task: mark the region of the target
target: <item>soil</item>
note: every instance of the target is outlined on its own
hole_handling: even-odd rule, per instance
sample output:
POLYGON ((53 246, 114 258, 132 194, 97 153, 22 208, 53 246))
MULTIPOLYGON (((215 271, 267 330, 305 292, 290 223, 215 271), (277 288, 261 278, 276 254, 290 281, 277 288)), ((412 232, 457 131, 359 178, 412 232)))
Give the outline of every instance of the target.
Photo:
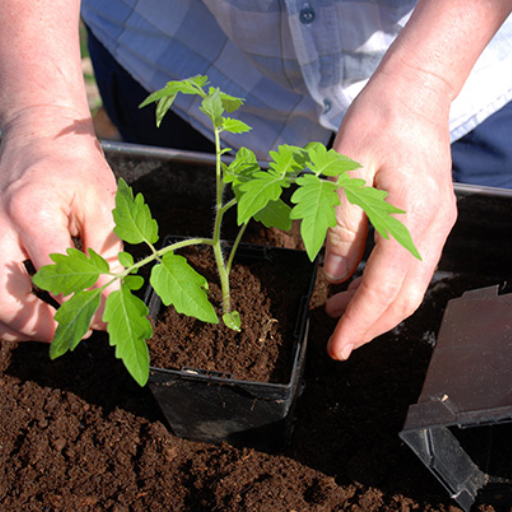
MULTIPOLYGON (((176 313, 176 309, 162 307, 162 313, 156 323, 154 335, 149 343, 152 365, 161 368, 180 370, 184 367, 225 373, 238 380, 265 382, 289 383, 294 353, 294 335, 302 298, 307 294, 314 269, 302 252, 298 255, 286 251, 281 258, 274 257, 272 262, 255 253, 253 258, 235 262, 231 274, 231 307, 240 314, 242 329, 237 332, 225 326, 221 319, 219 324, 204 323, 192 317, 176 313), (296 256, 300 256, 298 265, 296 256)), ((209 284, 209 298, 215 308, 220 320, 222 315, 222 295, 211 248, 203 246, 179 252, 195 270, 205 277, 209 284)), ((241 247, 247 251, 250 247, 241 247)))
MULTIPOLYGON (((327 285, 320 271, 310 307, 311 321, 305 377, 306 386, 298 405, 296 422, 290 446, 276 455, 224 444, 214 445, 179 439, 170 432, 149 390, 134 383, 114 354, 103 333, 96 333, 70 354, 50 362, 46 344, 0 342, 0 511, 205 512, 279 512, 402 511, 456 512, 460 510, 412 452, 398 439, 409 405, 417 401, 446 301, 469 288, 494 283, 494 278, 439 273, 418 312, 394 330, 355 352, 346 363, 330 361, 324 348, 337 320, 328 317, 324 310, 325 300, 338 289, 327 285)), ((285 245, 297 245, 292 232, 280 242, 278 234, 273 232, 265 241, 285 245)), ((480 505, 479 510, 489 512, 495 509, 480 505)), ((160 216, 164 213, 165 206, 155 208, 160 216)), ((151 186, 145 192, 152 203, 151 186)), ((248 238, 257 239, 257 229, 248 238)))

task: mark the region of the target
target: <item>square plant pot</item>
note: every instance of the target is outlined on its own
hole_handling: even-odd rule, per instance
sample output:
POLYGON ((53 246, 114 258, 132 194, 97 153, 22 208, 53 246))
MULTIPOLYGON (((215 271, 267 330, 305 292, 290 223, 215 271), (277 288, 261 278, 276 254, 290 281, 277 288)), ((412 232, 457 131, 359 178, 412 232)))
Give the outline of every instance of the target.
MULTIPOLYGON (((192 440, 217 443, 224 441, 237 446, 247 446, 266 451, 278 451, 288 443, 292 429, 295 405, 302 390, 309 322, 308 317, 309 303, 317 273, 317 262, 311 263, 304 251, 254 245, 242 244, 237 252, 236 261, 244 262, 265 261, 276 267, 292 268, 297 272, 308 276, 301 289, 293 289, 294 293, 298 293, 298 307, 288 312, 296 317, 294 333, 289 343, 293 344, 293 359, 290 376, 283 382, 257 382, 238 380, 221 371, 199 368, 163 368, 151 367, 149 386, 175 435, 192 440)), ((159 297, 151 289, 148 293, 150 313, 155 319, 162 307, 159 297)), ((295 283, 290 283, 290 289, 295 288, 295 283)))

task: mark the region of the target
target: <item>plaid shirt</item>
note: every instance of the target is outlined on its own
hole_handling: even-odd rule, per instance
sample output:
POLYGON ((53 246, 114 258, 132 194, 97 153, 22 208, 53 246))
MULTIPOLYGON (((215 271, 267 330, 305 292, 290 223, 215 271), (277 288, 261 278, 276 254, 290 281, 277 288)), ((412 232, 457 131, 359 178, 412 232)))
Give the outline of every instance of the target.
MULTIPOLYGON (((124 68, 150 92, 162 87, 166 82, 206 73, 211 84, 230 94, 247 99, 237 116, 254 129, 240 140, 236 135, 226 134, 224 143, 236 149, 241 143, 255 149, 260 158, 282 143, 302 145, 313 140, 326 142, 338 128, 347 109, 377 67, 382 57, 409 18, 416 0, 82 0, 82 16, 93 32, 124 68)), ((461 137, 512 99, 512 16, 506 22, 484 52, 451 109, 450 130, 453 141, 461 137)), ((179 94, 173 109, 206 136, 212 138, 206 117, 197 111, 198 99, 179 94)))

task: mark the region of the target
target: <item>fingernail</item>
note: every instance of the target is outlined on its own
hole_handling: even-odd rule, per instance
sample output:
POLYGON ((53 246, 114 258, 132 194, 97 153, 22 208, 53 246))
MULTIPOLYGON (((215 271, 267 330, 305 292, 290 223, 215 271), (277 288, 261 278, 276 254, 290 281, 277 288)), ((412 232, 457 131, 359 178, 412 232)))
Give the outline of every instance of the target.
POLYGON ((325 261, 324 267, 324 271, 328 279, 332 281, 340 281, 344 279, 347 273, 347 263, 346 259, 340 256, 336 255, 329 255, 325 261))
POLYGON ((353 344, 348 344, 350 345, 346 345, 342 350, 340 355, 343 360, 347 360, 350 356, 355 347, 354 346, 353 344))

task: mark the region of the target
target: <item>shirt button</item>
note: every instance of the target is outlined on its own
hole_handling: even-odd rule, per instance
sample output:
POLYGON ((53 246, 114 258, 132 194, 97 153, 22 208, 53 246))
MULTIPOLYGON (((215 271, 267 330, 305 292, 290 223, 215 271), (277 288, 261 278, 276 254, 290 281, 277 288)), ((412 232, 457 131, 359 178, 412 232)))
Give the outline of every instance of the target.
POLYGON ((309 24, 313 22, 315 18, 315 13, 314 9, 308 6, 309 7, 305 7, 300 11, 299 16, 301 23, 305 24, 309 24))
POLYGON ((324 105, 323 112, 324 114, 328 113, 331 109, 332 108, 332 104, 330 100, 328 99, 324 99, 323 104, 324 105))

